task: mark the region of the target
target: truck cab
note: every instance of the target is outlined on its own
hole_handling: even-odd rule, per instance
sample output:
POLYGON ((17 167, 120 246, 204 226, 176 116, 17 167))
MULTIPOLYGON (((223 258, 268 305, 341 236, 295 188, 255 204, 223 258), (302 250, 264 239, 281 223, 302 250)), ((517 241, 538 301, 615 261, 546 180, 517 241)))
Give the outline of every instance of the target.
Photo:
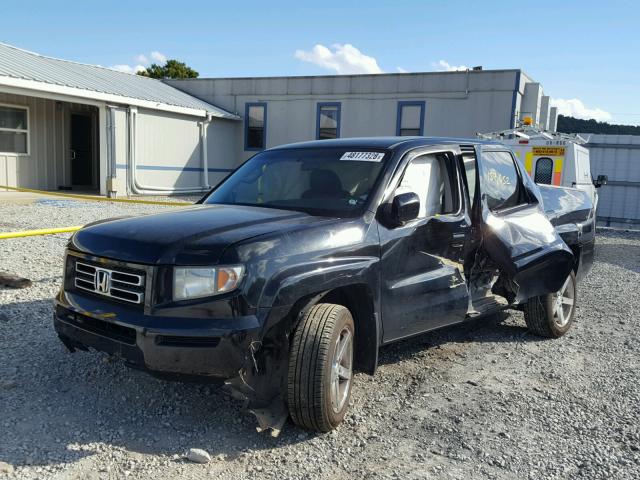
POLYGON ((537 186, 512 151, 500 143, 463 139, 409 137, 319 140, 277 147, 255 154, 192 207, 144 216, 109 220, 89 225, 72 235, 66 252, 64 281, 56 300, 54 327, 69 351, 94 349, 120 357, 129 365, 162 377, 223 383, 231 395, 244 401, 258 419, 259 428, 278 433, 289 416, 301 427, 324 432, 338 427, 347 411, 355 370, 375 374, 380 346, 436 329, 511 308, 523 310, 528 329, 541 336, 558 337, 570 330, 575 312, 578 280, 589 270, 593 259, 593 205, 588 194, 582 190, 537 186))

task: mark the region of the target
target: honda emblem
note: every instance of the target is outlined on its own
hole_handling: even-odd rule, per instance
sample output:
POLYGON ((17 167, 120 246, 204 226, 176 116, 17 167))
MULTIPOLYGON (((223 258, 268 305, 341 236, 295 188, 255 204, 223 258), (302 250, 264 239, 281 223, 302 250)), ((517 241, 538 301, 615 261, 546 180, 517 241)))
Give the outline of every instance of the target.
POLYGON ((95 291, 102 294, 109 294, 110 290, 110 282, 111 278, 110 271, 100 269, 96 269, 95 282, 95 291))

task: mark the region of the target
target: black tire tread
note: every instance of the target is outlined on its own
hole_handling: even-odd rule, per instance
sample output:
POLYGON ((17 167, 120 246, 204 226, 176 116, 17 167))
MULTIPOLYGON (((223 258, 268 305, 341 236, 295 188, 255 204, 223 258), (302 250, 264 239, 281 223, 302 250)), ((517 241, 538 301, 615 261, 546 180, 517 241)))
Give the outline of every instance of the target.
POLYGON ((549 294, 531 298, 524 305, 523 311, 526 324, 530 331, 539 336, 549 338, 559 338, 568 331, 572 324, 578 297, 576 279, 574 273, 570 273, 574 288, 574 306, 569 324, 562 329, 551 325, 553 324, 552 312, 553 294, 549 294))
POLYGON ((324 432, 330 431, 334 428, 325 412, 324 400, 323 381, 324 368, 328 359, 331 338, 339 317, 348 311, 344 306, 333 304, 321 304, 314 306, 306 313, 296 329, 291 343, 288 376, 288 385, 287 398, 291 417, 294 422, 304 428, 324 432))
POLYGON ((533 333, 540 336, 550 338, 554 338, 555 336, 551 330, 549 323, 550 322, 545 304, 547 300, 547 295, 532 298, 527 301, 524 307, 524 316, 527 327, 533 333))

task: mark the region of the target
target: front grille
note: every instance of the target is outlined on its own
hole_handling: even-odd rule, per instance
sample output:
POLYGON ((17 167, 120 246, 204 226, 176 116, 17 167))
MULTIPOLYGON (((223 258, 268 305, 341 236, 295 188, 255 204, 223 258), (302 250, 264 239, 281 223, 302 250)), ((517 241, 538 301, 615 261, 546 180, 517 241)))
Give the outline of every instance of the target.
POLYGON ((58 317, 71 324, 83 330, 127 344, 132 345, 136 345, 136 332, 133 328, 126 327, 73 312, 62 307, 58 307, 57 312, 58 317))
POLYGON ((145 273, 141 271, 127 270, 117 268, 107 268, 102 265, 96 265, 88 261, 79 259, 75 261, 74 272, 74 283, 75 287, 81 290, 125 302, 135 304, 142 304, 144 300, 145 273))

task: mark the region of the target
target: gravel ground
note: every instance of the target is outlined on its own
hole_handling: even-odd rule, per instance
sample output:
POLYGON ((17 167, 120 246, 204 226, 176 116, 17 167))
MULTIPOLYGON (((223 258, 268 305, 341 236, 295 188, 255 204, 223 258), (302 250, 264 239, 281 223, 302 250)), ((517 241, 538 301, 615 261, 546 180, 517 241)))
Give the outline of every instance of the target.
MULTIPOLYGON (((33 279, 33 287, 21 290, 0 290, 0 461, 14 466, 13 479, 211 478, 329 478, 338 479, 369 478, 506 478, 564 478, 625 479, 640 478, 640 316, 640 234, 605 231, 599 234, 596 265, 581 287, 575 327, 561 340, 542 340, 527 333, 521 313, 514 312, 430 333, 382 349, 380 367, 375 377, 357 374, 350 412, 340 429, 327 435, 309 434, 288 423, 279 439, 256 433, 254 418, 216 388, 201 385, 164 382, 132 370, 95 352, 68 354, 52 330, 52 298, 59 288, 65 235, 0 240, 0 268, 33 279), (189 462, 183 456, 191 447, 206 450, 213 459, 205 465, 189 462)), ((100 218, 157 211, 168 207, 47 200, 30 205, 0 205, 0 231, 82 224, 100 218)))

